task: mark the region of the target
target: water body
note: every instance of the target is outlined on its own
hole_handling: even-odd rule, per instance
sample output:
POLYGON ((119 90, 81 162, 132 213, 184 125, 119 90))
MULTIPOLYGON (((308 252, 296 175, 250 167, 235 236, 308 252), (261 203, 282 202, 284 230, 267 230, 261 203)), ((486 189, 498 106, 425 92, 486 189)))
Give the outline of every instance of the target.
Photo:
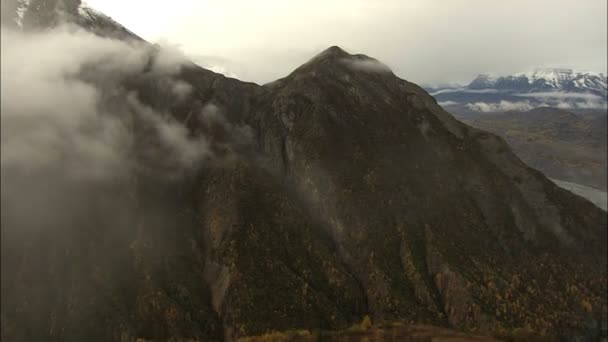
POLYGON ((608 193, 594 188, 574 183, 552 179, 551 179, 554 183, 563 188, 570 191, 575 194, 585 198, 593 203, 600 208, 606 211, 608 206, 608 193))

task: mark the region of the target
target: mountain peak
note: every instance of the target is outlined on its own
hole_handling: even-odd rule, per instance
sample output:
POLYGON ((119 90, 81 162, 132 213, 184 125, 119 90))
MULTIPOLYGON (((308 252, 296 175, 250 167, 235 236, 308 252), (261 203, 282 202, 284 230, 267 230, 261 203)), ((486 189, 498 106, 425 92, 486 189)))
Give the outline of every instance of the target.
POLYGON ((492 87, 496 81, 496 78, 490 74, 486 73, 482 74, 480 74, 467 86, 471 89, 483 89, 492 87))
POLYGON ((310 61, 311 62, 324 60, 329 59, 340 59, 347 58, 351 56, 351 54, 350 54, 338 46, 331 46, 313 57, 310 61))
POLYGON ((306 63, 295 70, 294 73, 299 74, 303 72, 316 71, 320 69, 329 70, 333 73, 338 70, 347 72, 360 71, 368 73, 388 73, 392 74, 391 68, 374 58, 363 54, 353 54, 349 53, 337 46, 331 46, 315 56, 306 63))
POLYGON ((337 56, 342 56, 340 57, 350 56, 350 54, 340 47, 335 45, 326 49, 318 55, 337 56))
POLYGON ((119 39, 127 39, 142 40, 142 39, 108 16, 88 5, 86 1, 80 0, 2 0, 2 25, 14 29, 21 31, 44 31, 63 24, 70 24, 79 26, 84 29, 99 35, 119 39))

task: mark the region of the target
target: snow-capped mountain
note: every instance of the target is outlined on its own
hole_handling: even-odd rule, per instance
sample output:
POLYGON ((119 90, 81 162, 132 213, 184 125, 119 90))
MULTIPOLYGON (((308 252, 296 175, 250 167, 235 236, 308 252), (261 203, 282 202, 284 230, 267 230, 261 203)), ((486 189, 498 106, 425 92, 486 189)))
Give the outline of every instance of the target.
POLYGON ((491 89, 512 91, 522 93, 544 92, 548 91, 585 92, 600 95, 604 95, 608 89, 607 84, 607 76, 601 73, 587 72, 580 72, 569 69, 537 69, 530 72, 506 76, 496 77, 486 74, 481 74, 470 83, 466 88, 475 90, 484 89, 491 89))
POLYGON ((505 76, 495 76, 488 74, 481 74, 466 86, 456 87, 426 88, 443 107, 451 107, 451 111, 460 112, 474 111, 479 112, 527 111, 539 107, 553 107, 572 110, 595 110, 608 108, 607 91, 608 93, 607 75, 601 73, 576 71, 569 69, 537 69, 533 71, 505 76))
POLYGON ((142 40, 138 36, 110 17, 96 10, 87 4, 86 1, 76 0, 2 0, 1 4, 2 16, 2 26, 18 30, 26 31, 45 30, 58 24, 68 22, 79 26, 100 35, 116 38, 142 40))

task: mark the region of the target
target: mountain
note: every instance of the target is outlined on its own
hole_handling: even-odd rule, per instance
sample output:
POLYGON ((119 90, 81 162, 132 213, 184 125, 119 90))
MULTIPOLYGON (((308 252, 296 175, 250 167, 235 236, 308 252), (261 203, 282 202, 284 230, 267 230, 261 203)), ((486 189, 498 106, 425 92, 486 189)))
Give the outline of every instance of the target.
POLYGON ((581 72, 576 72, 570 69, 538 69, 532 72, 510 76, 505 76, 496 78, 486 74, 480 75, 469 84, 465 89, 488 89, 505 90, 520 93, 528 93, 554 91, 573 92, 583 92, 595 94, 601 96, 606 94, 607 88, 607 77, 601 73, 581 72))
MULTIPOLYGON (((161 50, 145 49, 146 67, 121 78, 104 64, 99 70, 90 65, 69 77, 69 87, 80 77, 101 92, 94 107, 114 116, 128 134, 126 166, 116 166, 110 179, 71 177, 70 155, 61 155, 60 162, 35 168, 2 168, 1 331, 3 341, 229 340, 276 331, 345 329, 367 317, 377 323, 425 324, 510 338, 522 330, 549 337, 599 339, 606 320, 607 221, 605 212, 584 199, 562 189, 516 157, 502 138, 457 121, 420 87, 397 77, 383 63, 362 54, 352 55, 334 45, 281 79, 263 86, 224 77, 186 62, 170 78, 155 69, 161 50), (205 137, 205 144, 185 144, 188 153, 206 150, 209 158, 177 173, 179 150, 164 150, 165 143, 205 137), (153 130, 159 118, 170 120, 174 125, 153 130), (175 92, 174 83, 193 91, 175 92), (133 115, 133 106, 145 115, 133 115)), ((10 115, 3 107, 2 139, 10 139, 11 128, 22 129, 45 123, 28 121, 28 115, 10 115)), ((107 152, 99 146, 73 145, 77 140, 67 139, 67 146, 106 156, 107 152)), ((92 134, 105 126, 75 127, 78 134, 92 134)), ((35 106, 51 111, 54 98, 44 98, 46 106, 35 106)), ((17 145, 15 159, 31 152, 17 145)), ((72 21, 99 34, 97 29, 78 21, 72 21)), ((27 108, 23 103, 14 107, 21 113, 27 108)), ((42 139, 54 132, 49 124, 42 139)), ((12 99, 2 98, 4 107, 12 99)))
POLYGON ((89 6, 86 1, 78 0, 2 0, 2 26, 27 32, 47 29, 61 23, 69 22, 75 24, 99 35, 120 39, 131 39, 142 40, 139 37, 111 18, 89 6))
POLYGON ((468 86, 460 87, 428 88, 429 92, 443 105, 453 111, 469 114, 476 112, 497 112, 513 110, 526 111, 534 108, 551 106, 563 109, 579 110, 598 109, 604 109, 608 106, 607 89, 607 76, 601 73, 585 72, 579 72, 568 69, 538 69, 531 72, 507 76, 495 77, 488 74, 482 74, 476 77, 468 86))
POLYGON ((493 114, 485 113, 474 115, 469 115, 462 118, 467 124, 498 134, 506 140, 518 156, 527 164, 541 171, 550 177, 560 180, 583 185, 606 191, 607 167, 606 153, 608 153, 606 140, 607 134, 606 113, 595 116, 582 115, 554 108, 543 107, 524 112, 509 112, 493 114))

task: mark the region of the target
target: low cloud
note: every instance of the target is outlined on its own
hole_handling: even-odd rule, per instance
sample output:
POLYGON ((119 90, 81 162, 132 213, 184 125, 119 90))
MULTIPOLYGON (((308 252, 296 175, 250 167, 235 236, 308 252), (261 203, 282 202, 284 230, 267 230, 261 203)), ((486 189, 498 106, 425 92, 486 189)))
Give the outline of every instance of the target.
POLYGON ((131 143, 133 136, 132 121, 142 121, 154 128, 161 140, 183 166, 194 164, 206 155, 204 143, 192 140, 186 131, 166 113, 160 113, 142 105, 135 94, 126 90, 122 83, 129 78, 146 73, 153 77, 179 100, 188 96, 192 90, 189 84, 172 79, 186 61, 176 49, 158 49, 142 43, 130 43, 102 38, 76 28, 66 26, 47 32, 26 34, 2 29, 2 70, 1 87, 2 93, 1 112, 2 170, 61 168, 71 177, 85 178, 114 177, 127 169, 134 161, 131 143))
POLYGON ((516 101, 484 102, 467 103, 466 107, 471 110, 479 112, 494 112, 517 111, 527 111, 535 108, 544 107, 552 107, 569 110, 580 109, 608 109, 608 104, 605 102, 601 102, 589 100, 585 101, 570 101, 550 99, 546 98, 544 102, 524 100, 526 101, 516 101))
POLYGON ((210 145, 205 136, 201 135, 194 137, 190 135, 187 127, 173 119, 169 113, 165 113, 159 112, 141 102, 135 93, 132 92, 127 95, 127 101, 130 111, 137 119, 139 125, 151 128, 150 134, 156 138, 156 143, 148 146, 139 146, 132 152, 143 154, 154 160, 154 165, 148 165, 144 162, 137 162, 137 169, 147 169, 154 168, 153 172, 161 172, 160 176, 165 177, 172 177, 178 175, 182 171, 193 170, 198 166, 207 158, 212 157, 210 145))
POLYGON ((527 111, 536 108, 528 101, 513 102, 504 100, 496 103, 487 103, 483 102, 469 103, 466 106, 468 109, 479 112, 494 112, 517 111, 527 111))
POLYGON ((575 102, 574 104, 574 108, 583 109, 607 109, 608 107, 608 103, 604 101, 600 102, 601 101, 585 101, 583 102, 575 102))
POLYGON ((517 96, 532 98, 537 101, 542 102, 548 106, 564 109, 604 109, 608 108, 608 100, 605 95, 604 97, 595 94, 585 93, 561 92, 545 92, 541 93, 519 94, 517 96))
POLYGON ((382 73, 391 72, 391 69, 386 65, 374 59, 369 58, 357 59, 349 59, 344 59, 344 63, 351 68, 358 71, 377 73, 382 73))
POLYGON ((457 105, 460 103, 453 101, 441 101, 443 102, 438 102, 439 105, 443 107, 457 105))
POLYGON ((487 94, 500 93, 500 90, 494 89, 469 89, 462 87, 460 88, 456 88, 442 89, 432 93, 429 95, 435 96, 441 94, 458 92, 459 93, 483 94, 487 94))
MULTIPOLYGON (((177 49, 165 50, 161 47, 142 43, 105 39, 77 28, 65 26, 47 32, 25 33, 1 29, 1 90, 0 113, 2 227, 4 232, 48 230, 70 234, 79 229, 132 232, 142 217, 153 215, 155 221, 174 199, 169 199, 164 195, 171 193, 164 186, 180 186, 189 180, 201 166, 216 155, 210 136, 203 131, 191 132, 169 112, 170 106, 192 100, 192 86, 178 79, 178 72, 188 62, 177 49), (151 191, 161 194, 150 197, 148 192, 141 198, 141 191, 151 191), (153 96, 164 96, 158 102, 153 96), (148 207, 141 207, 144 200, 148 207)), ((239 141, 247 136, 247 128, 233 126, 231 132, 239 141)), ((217 111, 215 120, 223 120, 222 113, 217 111)), ((195 110, 200 111, 200 105, 193 101, 195 110)))
POLYGON ((179 102, 183 100, 191 94, 193 89, 191 85, 188 83, 178 80, 177 80, 173 82, 171 89, 173 94, 178 97, 179 102))
POLYGON ((220 127, 230 138, 230 141, 224 143, 222 147, 229 149, 229 150, 238 149, 244 146, 248 146, 253 143, 254 135, 253 131, 250 126, 242 125, 236 125, 227 120, 225 116, 223 115, 220 107, 213 103, 208 103, 203 108, 198 118, 199 122, 209 127, 216 126, 220 127))
POLYGON ((533 93, 515 94, 515 96, 528 97, 532 98, 545 99, 575 99, 597 101, 606 101, 606 97, 601 96, 589 93, 562 92, 536 92, 538 93, 533 93))

